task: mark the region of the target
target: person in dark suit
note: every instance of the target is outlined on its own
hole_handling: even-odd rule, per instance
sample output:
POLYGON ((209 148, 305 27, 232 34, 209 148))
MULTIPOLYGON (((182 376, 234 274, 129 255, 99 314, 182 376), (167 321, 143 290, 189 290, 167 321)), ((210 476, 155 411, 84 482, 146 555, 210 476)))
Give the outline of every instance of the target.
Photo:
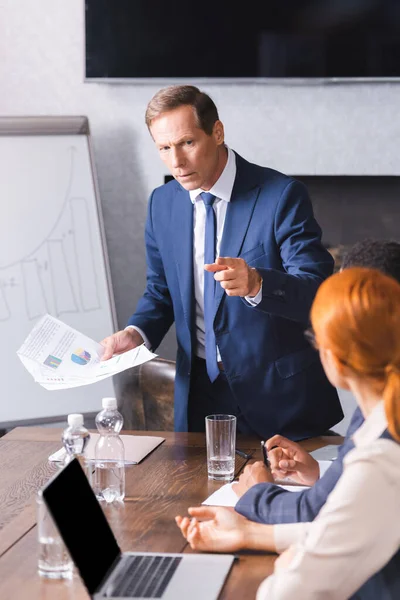
POLYGON ((319 285, 333 272, 333 259, 321 243, 321 230, 314 217, 311 203, 304 184, 279 172, 250 163, 225 145, 223 126, 214 103, 210 97, 193 86, 172 86, 161 90, 150 101, 146 113, 146 123, 163 161, 175 179, 155 189, 150 196, 145 234, 147 263, 147 287, 126 328, 103 340, 105 359, 144 343, 154 351, 174 322, 176 327, 177 345, 174 416, 176 431, 204 431, 204 416, 215 413, 229 413, 237 416, 239 431, 266 438, 277 432, 294 440, 322 434, 341 420, 343 415, 336 389, 327 381, 317 353, 307 342, 303 334, 308 324, 310 307, 319 285))
MULTIPOLYGON (((295 493, 289 492, 274 484, 271 476, 260 461, 246 467, 238 485, 233 487, 240 498, 235 507, 236 511, 249 519, 257 522, 274 524, 312 521, 317 515, 342 474, 344 457, 354 448, 352 436, 365 420, 358 406, 354 412, 343 444, 339 448, 337 458, 320 479, 317 461, 299 445, 280 436, 273 436, 267 443, 267 448, 276 447, 269 454, 276 477, 291 477, 302 483, 313 487, 295 493)), ((400 283, 400 243, 393 240, 370 239, 360 241, 350 248, 343 258, 341 268, 363 267, 376 269, 394 278, 400 283)))

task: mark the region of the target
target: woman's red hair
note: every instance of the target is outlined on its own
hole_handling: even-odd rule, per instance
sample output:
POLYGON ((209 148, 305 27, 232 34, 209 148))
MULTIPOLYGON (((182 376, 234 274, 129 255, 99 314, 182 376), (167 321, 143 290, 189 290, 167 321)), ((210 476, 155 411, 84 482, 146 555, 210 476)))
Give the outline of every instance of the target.
POLYGON ((371 383, 371 387, 375 392, 382 393, 389 431, 396 440, 400 441, 400 284, 392 278, 374 269, 358 268, 349 268, 330 277, 322 283, 317 292, 311 311, 311 321, 318 347, 329 348, 337 360, 371 383))

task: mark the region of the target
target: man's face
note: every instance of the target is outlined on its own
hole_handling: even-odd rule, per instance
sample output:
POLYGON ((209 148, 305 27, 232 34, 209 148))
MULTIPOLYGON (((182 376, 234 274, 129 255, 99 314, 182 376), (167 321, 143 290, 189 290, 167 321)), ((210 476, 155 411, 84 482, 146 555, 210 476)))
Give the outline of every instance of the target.
POLYGON ((191 106, 186 105, 164 113, 154 120, 150 127, 151 134, 159 151, 160 156, 175 179, 188 191, 201 188, 206 191, 210 189, 218 179, 224 169, 227 159, 227 154, 224 145, 224 132, 222 123, 218 120, 214 125, 212 134, 208 135, 197 126, 194 112, 191 106))

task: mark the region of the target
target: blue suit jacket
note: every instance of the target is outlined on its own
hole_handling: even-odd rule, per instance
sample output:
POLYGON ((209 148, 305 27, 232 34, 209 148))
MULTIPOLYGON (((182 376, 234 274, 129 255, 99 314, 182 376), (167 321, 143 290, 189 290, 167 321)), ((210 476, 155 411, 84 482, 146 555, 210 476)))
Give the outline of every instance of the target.
MULTIPOLYGON (((249 163, 236 154, 237 174, 226 216, 220 254, 229 257, 241 257, 251 266, 257 268, 263 278, 262 300, 255 309, 242 298, 228 297, 220 286, 216 285, 214 327, 216 339, 229 383, 244 417, 256 433, 263 437, 278 433, 297 439, 319 434, 341 420, 343 416, 336 390, 328 383, 316 352, 306 342, 303 333, 308 324, 310 307, 319 284, 332 273, 333 259, 321 244, 321 231, 313 216, 312 206, 303 184, 278 172, 249 163)), ((157 348, 171 325, 175 322, 178 347, 177 354, 175 388, 175 430, 187 431, 187 408, 195 333, 193 266, 193 207, 188 193, 174 180, 154 190, 150 198, 145 233, 147 265, 147 284, 145 292, 129 322, 143 329, 150 341, 153 349, 157 348)))
POLYGON ((266 483, 257 484, 248 490, 239 500, 235 507, 236 511, 251 520, 261 523, 277 524, 282 523, 308 522, 313 521, 326 501, 329 494, 333 489, 342 474, 344 457, 354 446, 351 437, 364 421, 361 411, 358 407, 354 413, 343 444, 339 448, 337 458, 321 478, 309 489, 298 492, 289 492, 274 484, 266 483))

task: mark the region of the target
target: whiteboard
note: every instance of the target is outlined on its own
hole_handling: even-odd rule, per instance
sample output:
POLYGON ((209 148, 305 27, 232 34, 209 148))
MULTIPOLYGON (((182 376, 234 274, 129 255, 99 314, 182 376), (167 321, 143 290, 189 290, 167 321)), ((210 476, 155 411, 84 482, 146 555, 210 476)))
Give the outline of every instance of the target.
POLYGON ((101 409, 101 397, 114 395, 112 378, 90 385, 68 390, 47 391, 34 381, 17 356, 16 352, 34 325, 47 312, 98 342, 115 331, 116 320, 101 211, 92 156, 88 121, 86 117, 22 117, 18 118, 0 118, 0 366, 1 377, 0 398, 0 423, 2 427, 38 421, 57 420, 72 412, 93 413, 101 409))

